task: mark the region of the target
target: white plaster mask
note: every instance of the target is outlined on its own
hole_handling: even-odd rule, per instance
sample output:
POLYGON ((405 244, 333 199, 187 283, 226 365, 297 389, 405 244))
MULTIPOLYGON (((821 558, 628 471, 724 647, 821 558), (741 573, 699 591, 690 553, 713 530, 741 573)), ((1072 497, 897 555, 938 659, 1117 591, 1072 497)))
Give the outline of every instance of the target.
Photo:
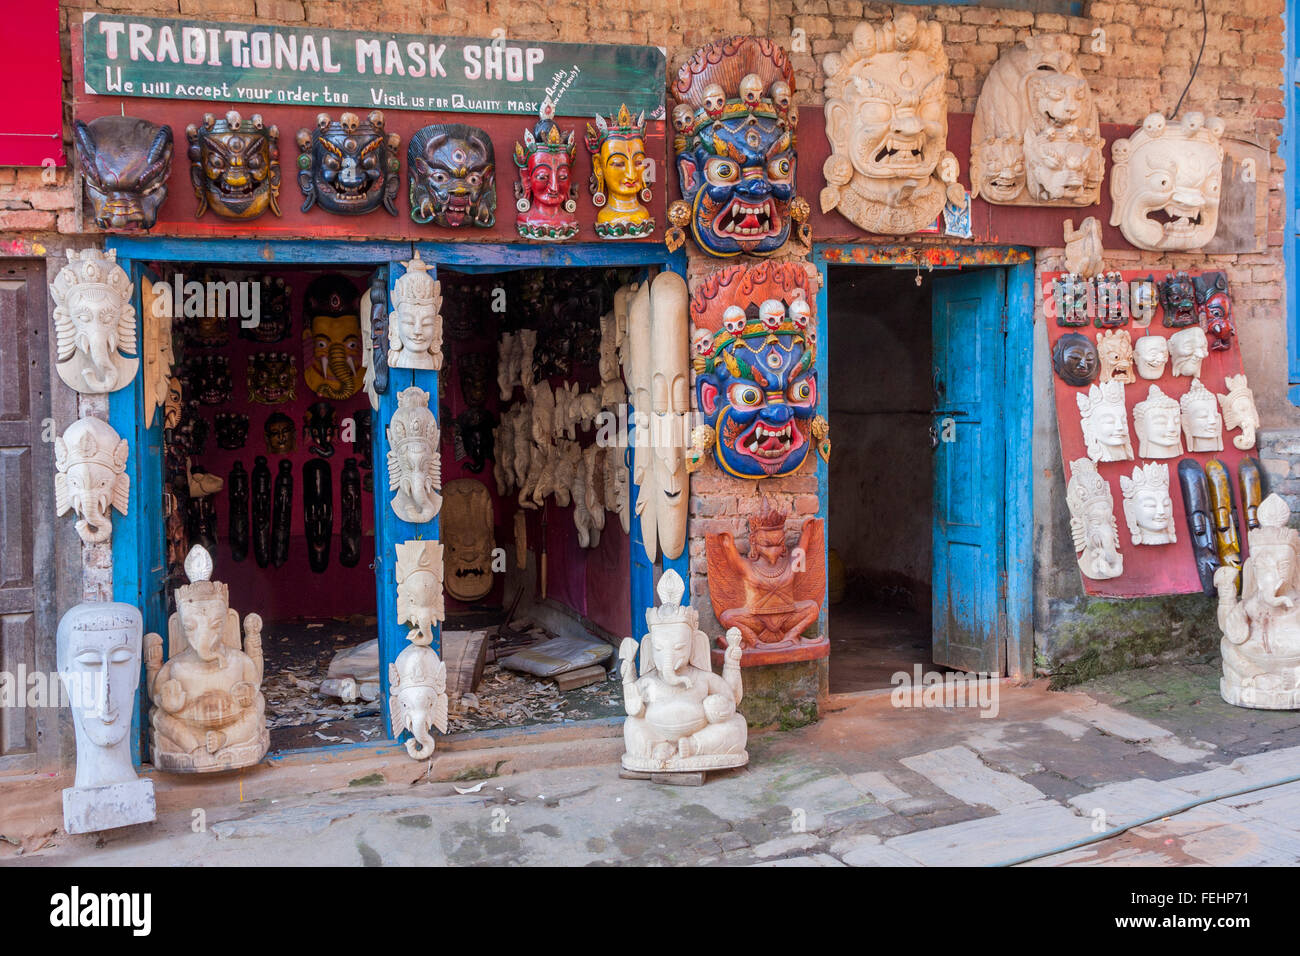
POLYGON ((410 758, 424 760, 434 755, 435 743, 430 727, 446 733, 450 705, 446 693, 446 667, 432 647, 414 644, 405 648, 389 666, 390 697, 389 702, 391 730, 395 738, 409 730, 413 736, 405 745, 410 758))
POLYGON ((396 492, 390 504, 396 515, 405 521, 416 525, 431 521, 441 508, 442 500, 438 492, 441 487, 441 477, 439 440, 440 432, 433 414, 429 408, 429 394, 415 385, 398 393, 398 408, 392 417, 387 431, 390 447, 387 458, 390 491, 396 492))
POLYGON ((128 443, 107 423, 95 418, 82 418, 70 425, 55 442, 55 492, 56 514, 61 516, 71 510, 79 517, 76 530, 84 543, 93 544, 107 542, 111 536, 111 508, 127 515, 129 500, 129 476, 125 471, 129 450, 128 443))
POLYGON ((1226 428, 1230 430, 1241 428, 1241 434, 1233 438, 1233 445, 1242 451, 1255 447, 1256 431, 1260 425, 1259 415, 1254 402, 1253 391, 1248 387, 1246 375, 1242 375, 1225 377, 1225 383, 1229 390, 1227 394, 1218 396, 1226 428))
POLYGON ((1131 477, 1121 475, 1120 480, 1123 497, 1123 509, 1131 540, 1134 545, 1162 545, 1176 542, 1176 529, 1169 489, 1169 465, 1157 462, 1149 462, 1141 466, 1135 466, 1131 477))
POLYGON ((1208 339, 1204 330, 1196 325, 1176 332, 1169 337, 1168 344, 1172 366, 1173 376, 1200 377, 1202 360, 1209 355, 1208 339))
POLYGON ((948 59, 944 51, 942 24, 932 21, 919 22, 906 12, 879 26, 864 21, 855 26, 850 44, 824 58, 826 131, 832 153, 822 166, 826 184, 820 200, 823 212, 836 208, 852 222, 869 231, 882 234, 906 234, 933 223, 946 199, 946 185, 936 172, 946 152, 948 59))
POLYGON ((406 639, 415 645, 428 647, 433 641, 433 629, 446 618, 443 592, 444 548, 442 542, 425 540, 398 542, 395 546, 397 561, 395 574, 396 586, 396 607, 398 621, 412 625, 406 639))
POLYGON ((1091 385, 1088 394, 1076 394, 1076 400, 1080 410, 1082 431, 1089 457, 1094 461, 1115 461, 1132 459, 1133 455, 1124 400, 1124 385, 1119 382, 1108 382, 1101 385, 1091 385))
POLYGON ((140 363, 137 351, 136 311, 131 302, 132 284, 126 273, 116 262, 116 251, 68 250, 68 262, 49 287, 56 306, 53 315, 56 337, 56 370, 63 381, 77 392, 89 394, 114 392, 132 382, 140 363))
POLYGON ((1180 122, 1169 122, 1160 113, 1151 113, 1131 138, 1115 140, 1112 149, 1111 193, 1113 204, 1110 224, 1119 227, 1127 240, 1137 248, 1156 251, 1198 249, 1208 244, 1216 232, 1221 186, 1224 123, 1221 119, 1190 112, 1180 122))
POLYGON ((1071 534, 1080 569, 1084 575, 1095 580, 1102 580, 1116 577, 1123 573, 1123 557, 1119 550, 1118 530, 1113 511, 1113 499, 1108 485, 1098 472, 1093 461, 1086 457, 1070 462, 1071 475, 1067 488, 1066 500, 1070 515, 1071 534))
POLYGON ((1179 400, 1182 426, 1186 439, 1187 451, 1192 452, 1221 451, 1223 447, 1223 422, 1215 396, 1197 379, 1193 380, 1191 387, 1179 400))
POLYGON ((1134 423, 1139 439, 1139 458, 1173 458, 1182 454, 1181 411, 1179 402, 1162 392, 1158 386, 1150 385, 1148 392, 1148 398, 1134 406, 1134 423))
POLYGON ((1168 343, 1164 337, 1159 335, 1141 336, 1134 344, 1133 348, 1135 365, 1137 373, 1143 380, 1158 380, 1163 374, 1170 357, 1168 343))
POLYGON ((389 318, 389 343, 388 364, 390 368, 430 369, 437 370, 442 366, 442 330, 440 285, 428 272, 428 265, 422 261, 417 253, 413 259, 404 264, 407 271, 395 281, 392 297, 393 308, 389 318))

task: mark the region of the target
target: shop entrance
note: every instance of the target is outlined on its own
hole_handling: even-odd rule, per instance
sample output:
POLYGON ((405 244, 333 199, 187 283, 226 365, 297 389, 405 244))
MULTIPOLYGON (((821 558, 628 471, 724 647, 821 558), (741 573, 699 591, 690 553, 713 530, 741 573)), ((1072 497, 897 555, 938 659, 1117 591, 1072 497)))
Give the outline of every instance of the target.
MULTIPOLYGON (((827 471, 828 544, 831 551, 830 686, 834 693, 889 687, 894 673, 951 669, 1000 674, 1022 672, 1020 636, 1029 633, 1027 559, 1029 370, 1009 329, 1011 309, 1025 303, 1030 270, 995 268, 942 271, 831 265, 826 272, 828 410, 835 445, 827 471)), ((1030 310, 1022 318, 1028 338, 1030 310)))

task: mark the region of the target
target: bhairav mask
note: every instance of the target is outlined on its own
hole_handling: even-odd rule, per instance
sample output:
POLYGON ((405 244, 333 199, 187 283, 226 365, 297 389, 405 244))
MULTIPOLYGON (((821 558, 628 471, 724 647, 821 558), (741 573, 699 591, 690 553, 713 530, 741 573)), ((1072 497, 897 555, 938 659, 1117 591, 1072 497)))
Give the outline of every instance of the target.
POLYGON ((431 223, 444 227, 460 227, 467 223, 487 229, 495 224, 496 203, 494 154, 491 139, 482 129, 464 124, 437 124, 421 128, 414 134, 408 148, 409 197, 412 221, 423 224, 431 223))
POLYGON ((932 225, 952 191, 954 203, 966 198, 958 183, 943 180, 940 162, 946 155, 947 117, 946 87, 949 65, 943 46, 942 24, 933 21, 919 22, 909 13, 878 26, 863 21, 854 28, 852 42, 841 51, 824 57, 826 130, 832 152, 822 167, 826 183, 820 199, 824 213, 837 208, 846 218, 867 231, 883 234, 907 234, 932 225))
MULTIPOLYGON (((674 113, 679 180, 693 235, 703 251, 713 256, 768 255, 780 250, 789 239, 795 194, 797 113, 792 103, 795 82, 794 71, 784 51, 767 38, 736 36, 707 45, 696 52, 681 69, 671 91, 679 104, 674 113)), ((668 238, 671 246, 680 229, 672 229, 668 238)), ((681 215, 676 202, 670 219, 681 215)), ((807 242, 806 227, 800 229, 800 238, 807 242)), ((798 211, 807 210, 807 204, 800 200, 798 211)))
POLYGON ((334 406, 327 401, 319 401, 309 406, 304 417, 303 435, 311 440, 310 451, 315 455, 326 458, 331 457, 334 453, 333 441, 337 435, 337 421, 334 406))
POLYGON ((124 387, 131 382, 139 366, 135 308, 131 303, 132 285, 126 273, 116 262, 116 253, 89 249, 82 252, 67 250, 68 264, 60 270, 50 288, 56 307, 53 314, 56 339, 56 371, 68 386, 81 393, 109 393, 124 387))
POLYGON ((691 298, 691 317, 695 328, 708 330, 713 336, 707 352, 695 358, 697 406, 713 432, 717 465, 733 476, 752 478, 778 477, 794 472, 804 463, 812 439, 817 400, 815 362, 816 332, 807 277, 801 266, 764 262, 754 267, 732 266, 710 277, 691 298))
POLYGON ((1195 283, 1186 271, 1169 272, 1159 283, 1159 295, 1164 315, 1162 320, 1165 327, 1182 328, 1197 325, 1199 321, 1195 283))
POLYGON ((1101 365, 1100 382, 1116 381, 1131 385, 1135 380, 1133 361, 1133 346, 1130 334, 1127 329, 1112 329, 1097 333, 1097 350, 1101 365))
POLYGON ((255 353, 249 357, 247 369, 248 398, 250 402, 266 405, 276 405, 294 401, 296 394, 296 359, 291 354, 283 352, 255 353))
POLYGON ((644 204, 651 200, 651 190, 646 181, 645 130, 644 112, 634 117, 622 104, 617 113, 608 118, 598 115, 587 125, 585 142, 592 155, 592 171, 590 185, 593 202, 600 210, 596 215, 595 233, 602 239, 632 239, 647 236, 654 230, 655 224, 644 204))
POLYGON ((304 381, 313 392, 325 399, 347 399, 359 392, 364 385, 363 354, 357 291, 350 281, 338 274, 326 274, 314 280, 306 291, 305 311, 306 315, 303 333, 304 363, 304 381))
POLYGON ((103 116, 86 123, 79 120, 74 122, 74 137, 85 190, 96 225, 103 229, 151 228, 155 225, 157 214, 166 197, 173 152, 173 136, 170 126, 159 126, 146 120, 121 116, 103 116))
POLYGON ((485 485, 473 479, 463 478, 447 482, 441 525, 445 549, 445 582, 448 593, 458 600, 468 602, 480 600, 489 594, 493 586, 492 553, 495 545, 493 510, 490 493, 485 485))
POLYGON ((265 127, 258 113, 245 123, 238 112, 231 110, 221 121, 206 113, 201 126, 188 125, 186 132, 190 144, 191 178, 198 202, 196 218, 201 217, 210 207, 214 213, 225 218, 245 221, 260 217, 268 208, 277 216, 281 215, 278 205, 281 178, 277 126, 265 127))
POLYGON ((1195 277, 1193 281, 1200 318, 1208 335, 1210 350, 1228 350, 1231 346, 1231 340, 1235 334, 1235 326, 1226 276, 1221 272, 1214 272, 1195 277))
POLYGON ((1076 387, 1087 386, 1096 380, 1100 368, 1100 364, 1096 346, 1084 335, 1077 333, 1064 333, 1054 345, 1052 352, 1052 362, 1054 371, 1066 384, 1076 387))
POLYGON ((249 416, 238 413, 220 412, 215 415, 214 421, 217 443, 218 447, 228 450, 236 450, 244 447, 249 429, 249 416))
POLYGON ((281 277, 268 276, 261 277, 260 302, 260 312, 258 324, 245 329, 241 321, 239 334, 241 338, 262 343, 277 343, 288 337, 292 320, 290 311, 292 291, 281 277))
POLYGON ((543 106, 539 121, 531 131, 525 130, 523 144, 515 143, 514 160, 519 170, 519 181, 515 186, 517 214, 516 223, 519 235, 524 238, 554 241, 570 239, 578 233, 576 186, 572 182, 572 165, 576 148, 574 131, 563 133, 553 120, 554 110, 549 103, 543 106))
POLYGON ((391 215, 397 216, 396 199, 399 183, 399 134, 385 132, 383 113, 377 110, 369 113, 364 122, 353 112, 344 112, 336 123, 325 112, 318 115, 316 128, 299 130, 296 141, 300 151, 298 184, 305 197, 301 210, 306 213, 316 204, 333 213, 352 215, 365 214, 378 208, 381 203, 391 215))
POLYGON ((1193 111, 1178 122, 1170 122, 1160 113, 1149 114, 1131 138, 1115 140, 1112 149, 1111 195, 1113 203, 1110 225, 1119 227, 1125 238, 1137 248, 1156 251, 1197 249, 1206 245, 1216 233, 1221 184, 1224 122, 1193 111))

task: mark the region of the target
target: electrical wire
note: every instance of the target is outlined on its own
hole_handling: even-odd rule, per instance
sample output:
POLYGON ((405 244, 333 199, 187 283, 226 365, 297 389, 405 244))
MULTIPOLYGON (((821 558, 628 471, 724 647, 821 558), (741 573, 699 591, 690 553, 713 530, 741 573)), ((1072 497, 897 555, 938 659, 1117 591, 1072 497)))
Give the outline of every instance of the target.
POLYGON ((1185 97, 1198 71, 1204 51, 1208 33, 1208 20, 1206 6, 1206 0, 1201 0, 1200 4, 1203 22, 1203 27, 1201 43, 1191 74, 1172 114, 1169 118, 1172 122, 1177 117, 1185 97))

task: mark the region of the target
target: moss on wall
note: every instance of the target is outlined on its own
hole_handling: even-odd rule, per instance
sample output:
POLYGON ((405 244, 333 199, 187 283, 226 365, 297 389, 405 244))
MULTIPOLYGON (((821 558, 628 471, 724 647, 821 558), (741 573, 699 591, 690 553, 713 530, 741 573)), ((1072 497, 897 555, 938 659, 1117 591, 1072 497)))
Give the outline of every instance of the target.
POLYGON ((1058 607, 1051 632, 1038 635, 1037 669, 1051 675, 1051 689, 1060 689, 1115 671, 1163 663, 1199 660, 1216 653, 1220 635, 1215 616, 1216 606, 1214 598, 1200 594, 1126 600, 1082 599, 1070 607, 1058 607))
POLYGON ((744 696, 738 709, 747 719, 749 726, 756 728, 776 727, 781 730, 790 730, 815 722, 819 715, 818 700, 828 694, 829 659, 752 667, 742 669, 744 696))

